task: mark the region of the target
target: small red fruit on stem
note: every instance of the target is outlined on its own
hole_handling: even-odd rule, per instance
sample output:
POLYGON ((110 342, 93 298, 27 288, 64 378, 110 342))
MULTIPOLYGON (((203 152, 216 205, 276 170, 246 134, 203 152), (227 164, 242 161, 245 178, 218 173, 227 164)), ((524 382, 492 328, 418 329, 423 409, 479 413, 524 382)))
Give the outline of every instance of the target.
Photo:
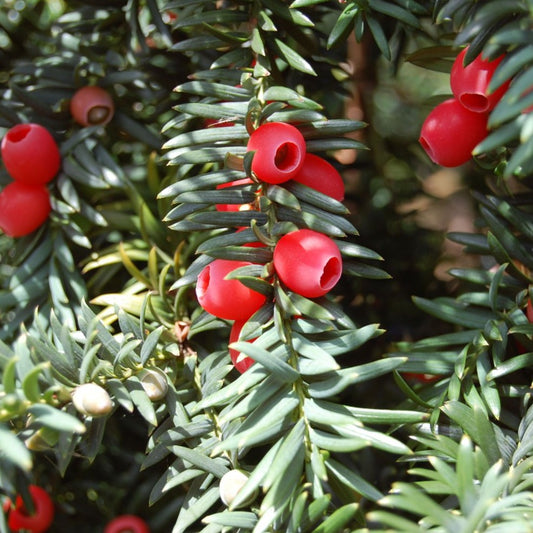
POLYGON ((456 58, 453 64, 450 75, 450 83, 453 94, 463 106, 472 111, 482 113, 492 110, 509 87, 510 80, 499 87, 492 93, 489 92, 489 84, 496 69, 503 59, 503 55, 491 61, 486 60, 482 58, 481 54, 476 57, 472 62, 465 66, 464 60, 468 47, 462 50, 456 58))
POLYGON ((54 139, 49 131, 38 123, 17 124, 8 131, 1 142, 1 154, 6 170, 14 180, 31 185, 44 184, 52 180, 59 170, 61 162, 59 149, 54 139))
MULTIPOLYGON (((242 178, 244 179, 235 180, 230 182, 217 185, 216 189, 220 190, 221 189, 243 185, 251 184, 255 183, 249 178, 242 178)), ((216 204, 215 207, 218 211, 226 212, 227 211, 238 211, 242 209, 246 204, 235 203, 237 204, 216 204)))
POLYGON ((291 290, 305 297, 312 298, 323 296, 335 286, 342 274, 342 259, 339 249, 333 240, 327 236, 315 231, 307 229, 302 229, 284 235, 278 242, 274 250, 273 259, 274 268, 282 282, 291 290))
MULTIPOLYGON (((230 348, 229 351, 231 359, 236 369, 242 374, 247 370, 253 365, 255 361, 251 358, 234 349, 230 348)), ((229 344, 230 344, 239 340, 240 335, 242 328, 248 319, 241 320, 235 321, 231 329, 229 339, 229 344)), ((248 342, 251 342, 256 339, 252 339, 248 342)))
POLYGON ((236 279, 225 279, 228 274, 241 267, 253 264, 245 261, 236 261, 220 259, 215 259, 202 270, 198 277, 196 289, 196 295, 201 306, 208 312, 219 318, 231 320, 241 320, 249 317, 262 306, 266 300, 266 296, 249 288, 236 279))
POLYGON ((50 198, 48 190, 45 185, 29 185, 16 181, 7 185, 0 193, 0 229, 7 235, 13 237, 20 237, 30 234, 45 222, 51 210, 50 198))
POLYGON ((293 180, 308 186, 338 201, 342 201, 344 198, 345 190, 344 183, 340 174, 331 163, 321 157, 311 153, 306 153, 303 164, 299 172, 295 176, 293 180))
POLYGON ((293 178, 302 167, 306 151, 305 139, 299 130, 290 124, 278 122, 264 123, 251 134, 247 147, 247 151, 255 151, 252 162, 252 170, 262 182, 278 184, 293 178))
POLYGON ((124 514, 116 517, 109 522, 104 529, 104 533, 150 533, 149 527, 145 521, 136 515, 128 514, 124 514))
POLYGON ((531 299, 528 299, 526 309, 526 314, 527 318, 530 323, 533 323, 533 303, 531 299))
POLYGON ((103 88, 96 86, 85 86, 76 91, 70 101, 70 112, 75 121, 84 127, 98 125, 105 125, 111 120, 114 114, 114 103, 110 94, 103 88))
POLYGON ((439 380, 442 376, 432 374, 418 373, 410 373, 406 372, 401 375, 406 379, 415 382, 424 383, 428 384, 439 380))
POLYGON ((14 507, 7 510, 8 514, 8 526, 13 531, 28 531, 32 533, 43 533, 48 530, 53 521, 54 515, 54 505, 48 493, 42 488, 35 485, 30 485, 29 490, 35 509, 34 514, 28 514, 21 496, 17 496, 15 502, 14 507))
POLYGON ((419 142, 433 162, 446 167, 455 167, 466 163, 472 156, 472 151, 487 136, 487 123, 488 115, 471 111, 462 106, 456 99, 448 99, 435 107, 427 117, 422 126, 419 142))

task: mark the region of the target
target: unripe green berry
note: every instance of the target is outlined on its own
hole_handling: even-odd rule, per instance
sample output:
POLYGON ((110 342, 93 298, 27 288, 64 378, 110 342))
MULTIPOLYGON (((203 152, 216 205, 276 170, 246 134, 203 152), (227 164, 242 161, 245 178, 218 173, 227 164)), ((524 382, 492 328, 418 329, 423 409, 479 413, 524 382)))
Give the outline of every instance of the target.
POLYGON ((140 373, 139 377, 144 390, 148 396, 153 401, 158 401, 164 398, 168 390, 168 382, 163 372, 158 369, 145 369, 140 373))
POLYGON ((107 391, 102 387, 94 383, 86 383, 76 387, 72 393, 72 401, 76 409, 81 413, 88 416, 97 417, 105 416, 111 412, 113 406, 112 401, 107 391))
MULTIPOLYGON (((248 475, 241 470, 233 469, 224 474, 220 480, 219 487, 220 497, 222 501, 226 506, 230 507, 242 488, 248 480, 248 475)), ((257 496, 257 491, 255 491, 246 500, 239 505, 240 508, 250 504, 257 496)))

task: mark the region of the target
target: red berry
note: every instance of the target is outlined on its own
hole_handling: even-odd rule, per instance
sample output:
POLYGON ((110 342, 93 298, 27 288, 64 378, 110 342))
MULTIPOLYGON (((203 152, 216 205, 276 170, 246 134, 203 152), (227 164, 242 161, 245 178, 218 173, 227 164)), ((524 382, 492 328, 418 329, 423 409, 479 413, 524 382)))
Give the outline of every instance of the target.
POLYGON ((231 121, 232 120, 216 119, 212 119, 208 118, 204 120, 204 126, 205 128, 209 128, 216 127, 214 128, 225 127, 230 127, 235 125, 235 122, 231 121))
POLYGON ((342 273, 342 259, 339 249, 332 239, 318 232, 307 229, 302 229, 284 235, 278 242, 274 250, 273 261, 274 267, 281 281, 291 290, 303 296, 311 298, 323 296, 333 288, 340 278, 342 273))
POLYGON ((503 55, 491 61, 484 60, 480 54, 470 63, 464 67, 464 58, 468 47, 460 51, 453 64, 450 76, 450 83, 453 94, 463 106, 472 111, 477 112, 487 112, 493 109, 506 91, 509 85, 510 80, 502 85, 492 93, 489 93, 488 88, 494 72, 504 57, 503 55))
MULTIPOLYGON (((218 185, 215 189, 222 189, 235 186, 251 184, 255 182, 249 178, 241 179, 218 185)), ((246 204, 216 204, 215 207, 218 211, 238 211, 242 209, 246 204)))
POLYGON ((15 181, 7 185, 0 193, 0 229, 7 235, 13 237, 20 237, 31 233, 43 224, 46 220, 51 210, 50 199, 48 189, 43 185, 29 185, 15 181))
POLYGON ((150 533, 149 527, 144 520, 137 516, 129 514, 125 514, 116 517, 109 522, 104 529, 104 533, 150 533))
POLYGON ((419 373, 402 373, 404 378, 410 381, 422 383, 430 383, 440 380, 441 376, 431 374, 419 373))
POLYGON ((533 323, 533 304, 531 300, 532 299, 528 299, 526 309, 526 314, 527 318, 530 323, 533 323))
POLYGON ((17 496, 14 507, 8 511, 8 526, 13 531, 28 531, 32 533, 45 533, 53 522, 54 514, 54 505, 48 493, 42 488, 35 485, 30 485, 29 490, 35 509, 35 513, 28 515, 21 496, 17 496))
POLYGON ((247 147, 247 151, 255 151, 252 162, 252 170, 261 181, 273 184, 281 183, 293 178, 301 169, 306 151, 305 139, 297 128, 287 123, 272 122, 263 124, 251 134, 247 147))
POLYGON ((28 184, 45 184, 55 177, 60 167, 61 162, 59 149, 54 139, 47 129, 38 124, 29 123, 17 125, 8 130, 1 143, 1 154, 6 169, 13 179, 28 184))
POLYGON ((76 91, 70 101, 70 111, 72 116, 76 122, 83 126, 104 125, 110 121, 114 114, 114 103, 109 93, 103 88, 96 86, 85 86, 76 91))
MULTIPOLYGON (((230 348, 229 351, 231 359, 236 369, 242 374, 247 370, 253 365, 255 361, 251 358, 234 349, 230 348)), ((229 344, 238 341, 242 328, 248 319, 242 319, 244 320, 235 321, 230 331, 229 344)), ((250 342, 251 342, 256 339, 251 339, 250 342)))
POLYGON ((422 126, 419 142, 434 162, 445 167, 455 167, 465 163, 471 158, 473 149, 487 136, 487 114, 474 112, 465 108, 455 99, 448 99, 435 107, 427 117, 422 126))
POLYGON ((306 153, 303 164, 300 170, 293 179, 294 180, 331 197, 338 201, 344 200, 344 183, 338 171, 326 160, 312 153, 306 153))
POLYGON ((215 259, 202 270, 198 277, 196 293, 200 305, 209 313, 220 318, 231 320, 241 320, 249 317, 262 306, 266 299, 264 295, 249 288, 236 279, 225 279, 226 276, 236 269, 251 264, 250 262, 215 259))

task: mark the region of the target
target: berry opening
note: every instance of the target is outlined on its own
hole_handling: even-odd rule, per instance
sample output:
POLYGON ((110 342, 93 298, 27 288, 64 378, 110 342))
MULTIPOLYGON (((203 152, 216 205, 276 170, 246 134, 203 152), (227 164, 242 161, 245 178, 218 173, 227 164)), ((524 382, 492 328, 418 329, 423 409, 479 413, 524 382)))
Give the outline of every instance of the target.
POLYGON ((105 123, 109 116, 111 111, 108 107, 104 106, 94 106, 88 111, 87 118, 87 122, 92 125, 96 125, 100 124, 105 123))
POLYGON ((296 167, 300 159, 300 152, 297 145, 293 143, 285 142, 278 147, 276 151, 274 163, 277 168, 282 171, 290 171, 296 167))
POLYGON ((7 139, 11 142, 16 143, 22 141, 29 133, 31 129, 31 126, 27 124, 20 124, 15 126, 8 131, 7 135, 7 139))
POLYGON ((460 95, 459 99, 462 105, 468 109, 475 112, 486 112, 489 108, 489 103, 488 99, 484 94, 476 93, 465 93, 460 95))
POLYGON ((327 262, 324 267, 323 272, 320 278, 320 285, 322 289, 327 290, 331 289, 336 283, 341 275, 341 271, 342 267, 340 262, 337 257, 331 257, 327 262))
POLYGON ((431 146, 426 139, 426 138, 421 136, 419 139, 419 142, 430 158, 434 161, 435 159, 433 150, 431 146))
POLYGON ((18 509, 19 512, 23 517, 28 518, 34 517, 36 515, 36 511, 32 512, 29 512, 24 504, 22 504, 18 509))
POLYGON ((206 293, 208 289, 210 282, 210 267, 208 264, 204 269, 199 276, 197 282, 197 289, 196 289, 198 297, 203 297, 206 293))

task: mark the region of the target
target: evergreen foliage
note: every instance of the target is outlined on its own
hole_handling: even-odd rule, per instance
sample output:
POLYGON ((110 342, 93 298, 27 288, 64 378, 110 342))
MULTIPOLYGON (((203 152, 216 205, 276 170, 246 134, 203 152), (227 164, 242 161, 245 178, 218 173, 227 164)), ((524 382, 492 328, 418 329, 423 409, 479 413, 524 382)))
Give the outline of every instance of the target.
MULTIPOLYGON (((153 532, 182 532, 505 531, 529 531, 533 513, 531 485, 533 325, 526 314, 533 280, 533 228, 530 175, 533 168, 533 94, 532 1, 436 0, 428 3, 403 0, 115 0, 111 1, 7 0, 0 10, 0 134, 22 121, 40 123, 52 133, 61 150, 62 169, 49 186, 53 210, 47 223, 29 236, 13 239, 0 234, 0 490, 4 498, 27 497, 29 483, 43 486, 57 503, 53 531, 102 529, 112 517, 129 512, 144 517, 153 532), (422 179, 437 170, 413 139, 382 138, 372 120, 380 115, 366 100, 364 121, 346 117, 345 106, 357 77, 346 58, 352 46, 361 46, 376 72, 395 83, 407 64, 420 76, 449 73, 453 58, 468 44, 467 62, 481 53, 490 58, 505 55, 491 82, 492 90, 512 79, 512 84, 489 117, 489 133, 460 172, 476 206, 475 231, 447 234, 476 265, 450 269, 450 284, 417 295, 441 252, 432 243, 430 263, 407 264, 411 284, 393 293, 394 272, 405 250, 384 250, 379 218, 398 235, 410 222, 393 214, 394 207, 420 193, 422 179), (341 172, 356 168, 363 184, 388 201, 363 201, 356 217, 350 190, 344 203, 296 182, 275 185, 259 181, 250 169, 254 154, 246 149, 250 134, 266 122, 293 123, 304 136, 308 151, 330 159, 341 172), (309 299, 287 289, 274 272, 271 253, 280 236, 305 227, 333 238, 343 256, 343 281, 325 297, 309 299), (251 262, 230 275, 268 298, 246 322, 233 348, 256 362, 242 375, 235 370, 228 350, 231 323, 201 309, 193 292, 199 272, 216 258, 251 262), (83 127, 72 120, 68 104, 77 88, 95 84, 109 91, 117 109, 108 125, 83 127), (102 386, 113 402, 109 413, 82 412, 73 404, 73 392, 87 382, 102 386), (231 470, 243 470, 249 478, 229 505, 220 495, 220 480, 231 470), (385 330, 412 317, 429 325, 398 339, 385 330), (404 169, 398 180, 383 178, 384 158, 390 157, 404 169), (336 154, 357 151, 355 163, 342 165, 336 154), (394 312, 367 307, 382 298, 394 312), (253 181, 231 189, 219 187, 247 177, 253 181), (217 204, 241 205, 236 211, 219 211, 217 204), (358 309, 351 301, 358 294, 366 303, 358 309), (436 378, 412 382, 412 374, 436 378), (397 301, 408 289, 413 300, 397 301)), ((415 101, 421 122, 428 101, 415 101)), ((2 166, 0 187, 12 180, 2 166)), ((5 514, 1 514, 0 532, 9 532, 5 514)), ((412 247, 426 237, 418 227, 412 247)), ((428 102, 448 97, 447 88, 428 102)))

